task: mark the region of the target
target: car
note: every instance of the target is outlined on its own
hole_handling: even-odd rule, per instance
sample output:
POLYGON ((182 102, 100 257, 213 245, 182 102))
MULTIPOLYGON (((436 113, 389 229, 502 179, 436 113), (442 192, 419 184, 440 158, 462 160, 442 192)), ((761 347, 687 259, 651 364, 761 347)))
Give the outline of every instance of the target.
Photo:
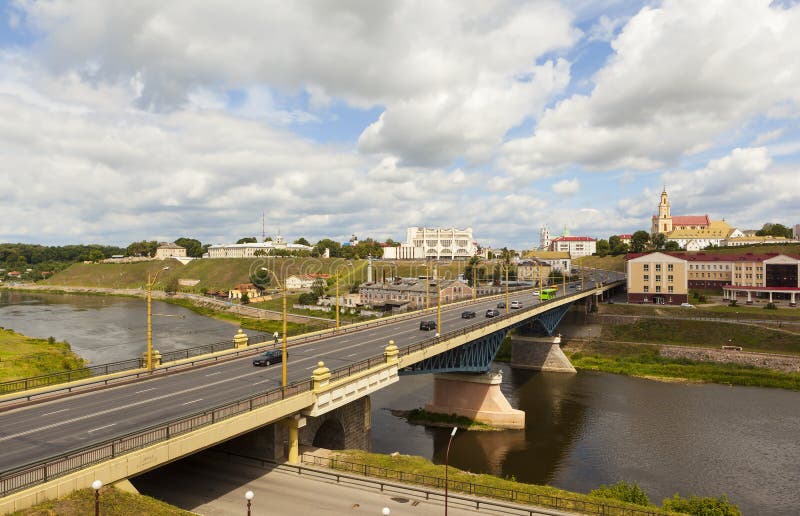
POLYGON ((488 309, 485 314, 485 317, 490 318, 495 317, 500 315, 500 313, 498 310, 494 309, 488 309))
POLYGON ((570 287, 571 289, 575 289, 579 287, 578 286, 577 284, 571 284, 570 287))
POLYGON ((476 316, 476 312, 472 311, 464 311, 463 313, 462 311, 461 317, 462 319, 466 319, 475 318, 476 316))
POLYGON ((503 309, 506 308, 506 303, 504 302, 500 302, 497 304, 497 308, 499 309, 503 309))
MULTIPOLYGON (((272 364, 279 363, 282 361, 282 354, 281 350, 275 349, 266 351, 258 355, 253 361, 253 366, 268 366, 272 364)), ((287 357, 288 359, 288 352, 287 357)))
POLYGON ((538 290, 533 290, 532 293, 533 296, 539 296, 540 294, 538 290))
POLYGON ((422 321, 421 320, 419 329, 425 331, 427 331, 436 330, 437 326, 437 325, 436 321, 430 320, 428 321, 422 321))
POLYGON ((681 303, 680 307, 691 308, 696 308, 695 306, 689 303, 681 303))
POLYGON ((510 304, 510 308, 513 309, 521 309, 523 305, 522 306, 522 302, 518 301, 512 301, 510 304))

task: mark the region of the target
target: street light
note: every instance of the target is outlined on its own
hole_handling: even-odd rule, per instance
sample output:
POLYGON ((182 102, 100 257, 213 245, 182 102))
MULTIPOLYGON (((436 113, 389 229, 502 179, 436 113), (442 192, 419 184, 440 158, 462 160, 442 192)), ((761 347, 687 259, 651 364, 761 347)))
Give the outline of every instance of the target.
POLYGON ((166 270, 170 267, 166 267, 156 272, 155 276, 151 278, 150 272, 148 270, 147 291, 147 368, 149 371, 153 369, 152 352, 152 299, 151 294, 152 288, 161 270, 166 270))
POLYGON ((251 516, 251 503, 254 497, 254 495, 253 491, 248 490, 245 494, 245 498, 247 501, 247 516, 251 516))
POLYGON ((95 506, 95 516, 99 516, 99 491, 103 484, 101 480, 94 480, 91 486, 94 490, 95 506))
POLYGON ((383 516, 389 516, 391 513, 390 509, 387 507, 383 507, 382 511, 381 512, 383 516))
POLYGON ((439 276, 438 271, 438 266, 435 273, 436 274, 437 302, 437 333, 441 332, 441 293, 439 276))
POLYGON ((449 452, 453 437, 455 436, 458 427, 453 427, 451 432, 446 451, 445 462, 445 516, 447 516, 448 510, 448 472, 449 456, 449 452))
POLYGON ((284 281, 281 288, 281 283, 274 271, 271 270, 265 267, 260 267, 261 270, 268 272, 275 278, 276 284, 282 289, 282 328, 283 332, 282 343, 282 387, 286 388, 287 382, 287 368, 286 364, 287 360, 287 298, 286 275, 284 273, 284 281))

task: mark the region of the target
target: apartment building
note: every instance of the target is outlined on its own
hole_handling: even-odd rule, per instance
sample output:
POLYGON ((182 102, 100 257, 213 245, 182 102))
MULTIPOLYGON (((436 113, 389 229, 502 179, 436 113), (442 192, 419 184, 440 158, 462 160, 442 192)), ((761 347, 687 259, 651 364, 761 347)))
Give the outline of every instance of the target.
POLYGON ((688 288, 687 260, 659 252, 644 254, 629 254, 626 265, 627 271, 627 303, 649 303, 675 305, 688 302, 688 288))
POLYGON ((359 289, 362 304, 367 307, 379 309, 400 311, 421 309, 426 307, 426 291, 428 305, 435 307, 437 303, 437 297, 441 291, 441 303, 448 303, 464 299, 471 299, 473 295, 473 289, 465 283, 453 280, 442 280, 438 282, 431 280, 426 287, 426 280, 410 280, 391 283, 374 282, 362 284, 359 289))

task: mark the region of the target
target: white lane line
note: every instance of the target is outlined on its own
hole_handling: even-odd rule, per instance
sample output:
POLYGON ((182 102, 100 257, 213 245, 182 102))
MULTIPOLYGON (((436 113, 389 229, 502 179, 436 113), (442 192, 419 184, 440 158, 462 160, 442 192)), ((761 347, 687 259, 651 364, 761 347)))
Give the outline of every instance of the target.
POLYGON ((358 354, 359 353, 353 353, 346 356, 349 357, 347 358, 352 357, 358 354))
POLYGON ((120 411, 133 407, 151 403, 160 400, 211 387, 228 382, 235 381, 250 376, 262 374, 262 371, 255 371, 241 375, 228 377, 223 380, 212 382, 202 385, 196 386, 143 400, 129 403, 125 405, 107 409, 54 423, 37 428, 33 428, 25 431, 0 437, 1 442, 32 434, 79 421, 120 411))
POLYGON ((272 381, 271 379, 265 379, 267 380, 257 381, 259 382, 254 382, 253 385, 256 385, 266 383, 272 381))
POLYGON ((42 414, 42 416, 47 416, 60 413, 63 412, 70 410, 68 409, 62 409, 60 410, 59 410, 42 414))
POLYGON ((198 399, 183 403, 182 405, 187 405, 195 403, 203 400, 203 398, 200 398, 198 399))
POLYGON ((111 427, 115 425, 116 425, 116 423, 112 423, 112 424, 107 425, 93 429, 88 431, 88 433, 92 433, 96 431, 111 427))
POLYGON ((134 392, 134 394, 138 394, 154 390, 156 390, 156 388, 154 387, 150 388, 149 388, 134 392))
POLYGON ((207 376, 214 376, 222 373, 222 371, 218 371, 216 372, 211 373, 204 375, 207 376))

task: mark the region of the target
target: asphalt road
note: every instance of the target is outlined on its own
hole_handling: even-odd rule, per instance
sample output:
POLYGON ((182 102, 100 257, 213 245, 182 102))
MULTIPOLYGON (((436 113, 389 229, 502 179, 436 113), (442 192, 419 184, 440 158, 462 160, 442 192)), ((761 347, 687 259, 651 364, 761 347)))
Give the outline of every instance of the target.
MULTIPOLYGON (((302 475, 277 469, 265 469, 239 463, 232 463, 204 452, 136 478, 131 481, 142 493, 187 510, 207 516, 223 516, 246 513, 245 493, 249 490, 255 494, 250 507, 252 515, 294 516, 300 514, 327 516, 355 515, 380 516, 384 507, 389 508, 391 516, 440 516, 444 511, 443 499, 431 497, 427 501, 424 494, 410 490, 389 489, 381 492, 378 486, 366 484, 340 483, 318 476, 302 475)), ((468 507, 466 502, 449 498, 448 513, 452 516, 531 514, 526 511, 505 510, 468 507)), ((566 514, 561 511, 549 511, 535 514, 566 514)))
MULTIPOLYGON (((213 365, 106 389, 79 394, 48 402, 3 412, 0 421, 0 473, 56 456, 66 452, 117 437, 173 419, 188 415, 281 386, 281 364, 258 368, 252 366, 252 355, 213 365)), ((289 347, 288 382, 308 380, 321 359, 331 370, 382 354, 391 338, 399 348, 432 338, 435 332, 419 331, 419 321, 436 319, 435 313, 289 347)), ((441 315, 442 327, 440 331, 445 332, 485 322, 484 311, 497 306, 497 300, 479 301, 468 307, 443 308, 441 315), (475 319, 461 319, 461 312, 467 309, 477 311, 475 319)), ((510 300, 521 300, 524 309, 538 303, 529 290, 510 295, 510 300)), ((568 291, 577 292, 577 288, 568 291)))

